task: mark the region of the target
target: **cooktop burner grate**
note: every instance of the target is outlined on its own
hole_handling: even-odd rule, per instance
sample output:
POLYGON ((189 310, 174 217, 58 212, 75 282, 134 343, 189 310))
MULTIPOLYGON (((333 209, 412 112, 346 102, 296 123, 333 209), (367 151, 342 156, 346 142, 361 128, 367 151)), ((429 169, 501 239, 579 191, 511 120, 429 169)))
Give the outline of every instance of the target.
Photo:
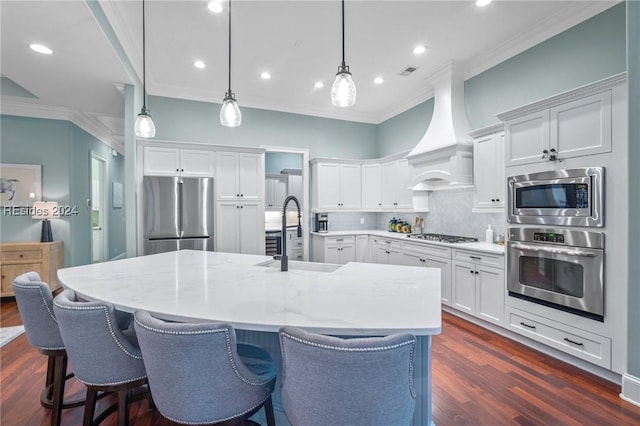
POLYGON ((413 238, 425 240, 442 242, 451 243, 474 242, 478 242, 478 238, 470 237, 458 236, 442 234, 428 233, 419 234, 409 235, 410 238, 413 238))

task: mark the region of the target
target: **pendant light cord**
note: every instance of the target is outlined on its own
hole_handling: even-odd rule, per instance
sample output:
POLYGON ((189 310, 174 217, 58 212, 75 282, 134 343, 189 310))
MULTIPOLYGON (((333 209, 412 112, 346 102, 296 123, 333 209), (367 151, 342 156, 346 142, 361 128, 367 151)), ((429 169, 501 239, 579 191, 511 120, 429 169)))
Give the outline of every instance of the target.
POLYGON ((145 33, 145 0, 142 0, 142 12, 143 22, 142 27, 143 33, 142 37, 143 45, 143 109, 146 109, 146 51, 145 44, 146 46, 145 33))
POLYGON ((345 60, 345 28, 344 9, 344 1, 346 0, 342 0, 342 67, 346 67, 345 60))
POLYGON ((228 41, 228 90, 229 96, 231 93, 231 0, 229 0, 229 19, 228 34, 229 32, 228 41))

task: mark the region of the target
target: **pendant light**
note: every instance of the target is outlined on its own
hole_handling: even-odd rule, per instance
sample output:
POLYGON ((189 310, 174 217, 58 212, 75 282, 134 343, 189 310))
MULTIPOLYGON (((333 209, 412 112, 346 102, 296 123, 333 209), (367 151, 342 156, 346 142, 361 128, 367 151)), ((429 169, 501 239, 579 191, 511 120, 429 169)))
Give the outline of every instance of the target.
POLYGON ((344 0, 342 0, 342 62, 331 89, 331 98, 333 106, 346 107, 353 105, 356 99, 356 88, 349 70, 349 66, 345 62, 345 38, 344 31, 345 27, 344 20, 344 0))
POLYGON ((156 130, 152 118, 148 109, 146 106, 146 61, 145 38, 145 2, 142 0, 142 12, 143 19, 142 23, 143 37, 143 106, 140 113, 138 115, 135 124, 135 132, 136 136, 146 138, 151 138, 155 137, 156 130))
POLYGON ((241 123, 241 113, 236 100, 235 95, 231 90, 231 0, 229 0, 229 24, 228 28, 229 34, 228 41, 229 45, 228 52, 228 90, 225 94, 220 112, 220 120, 222 125, 226 127, 238 127, 241 123))

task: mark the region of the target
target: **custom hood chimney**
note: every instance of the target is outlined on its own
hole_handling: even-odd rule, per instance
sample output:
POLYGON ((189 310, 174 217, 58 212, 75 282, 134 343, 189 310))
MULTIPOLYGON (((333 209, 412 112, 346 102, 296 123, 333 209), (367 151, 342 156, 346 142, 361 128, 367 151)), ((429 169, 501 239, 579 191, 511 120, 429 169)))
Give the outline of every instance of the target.
POLYGON ((407 156, 410 167, 410 174, 414 191, 439 190, 473 186, 472 161, 473 144, 469 134, 471 130, 467 120, 464 103, 464 81, 462 73, 458 70, 455 62, 451 62, 436 72, 428 79, 434 87, 434 109, 431 121, 425 134, 418 144, 407 156))

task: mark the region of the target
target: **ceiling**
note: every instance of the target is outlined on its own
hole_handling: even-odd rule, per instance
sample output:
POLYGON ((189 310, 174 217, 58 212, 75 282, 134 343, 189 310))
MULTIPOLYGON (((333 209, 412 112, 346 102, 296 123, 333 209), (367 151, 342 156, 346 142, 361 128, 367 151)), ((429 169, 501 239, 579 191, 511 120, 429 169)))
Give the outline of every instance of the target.
MULTIPOLYGON (((357 103, 348 109, 331 106, 330 88, 341 59, 341 7, 337 0, 307 1, 234 0, 232 4, 232 88, 241 107, 252 107, 371 123, 379 123, 431 97, 429 76, 451 61, 459 62, 468 78, 614 5, 617 1, 495 1, 485 7, 477 7, 474 1, 414 1, 348 0, 345 6, 346 62, 350 67, 357 89, 357 103), (411 49, 420 44, 427 48, 423 55, 415 55, 411 49), (398 74, 408 66, 417 67, 408 77, 398 74), (264 81, 259 75, 264 71, 271 72, 272 78, 264 81), (373 78, 383 76, 384 84, 374 84, 373 78), (324 83, 323 89, 313 87, 318 80, 324 83)), ((35 96, 2 95, 2 113, 69 119, 120 151, 123 143, 124 111, 123 85, 142 80, 142 2, 135 0, 99 0, 99 10, 84 1, 0 1, 1 24, 1 74, 35 96), (55 52, 51 55, 41 55, 27 48, 33 41, 47 45, 55 52)), ((220 103, 228 86, 228 2, 220 15, 207 10, 205 0, 146 0, 146 44, 147 92, 151 95, 174 97, 220 103), (195 60, 205 61, 206 69, 198 69, 193 66, 195 60)), ((153 102, 147 104, 153 114, 153 102)))

